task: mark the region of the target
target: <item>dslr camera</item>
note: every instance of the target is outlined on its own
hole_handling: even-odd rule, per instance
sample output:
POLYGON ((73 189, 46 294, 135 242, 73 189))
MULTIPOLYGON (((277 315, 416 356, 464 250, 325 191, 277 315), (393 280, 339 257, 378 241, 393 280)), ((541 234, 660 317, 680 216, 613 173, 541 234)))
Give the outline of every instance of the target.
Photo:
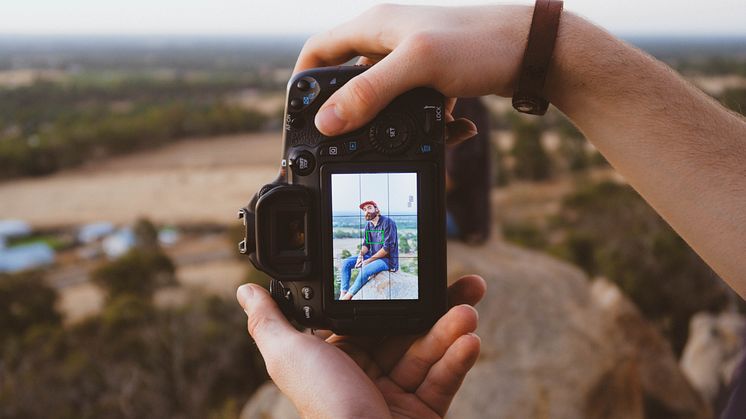
POLYGON ((288 82, 279 177, 275 181, 262 187, 238 214, 246 227, 245 239, 238 244, 240 252, 247 255, 254 266, 271 277, 270 293, 287 317, 308 328, 329 329, 339 334, 413 334, 428 330, 447 309, 444 160, 445 143, 444 96, 431 88, 416 88, 397 97, 369 123, 353 132, 333 137, 324 136, 315 127, 314 116, 331 94, 351 79, 366 70, 369 66, 337 66, 312 69, 297 74, 288 82))

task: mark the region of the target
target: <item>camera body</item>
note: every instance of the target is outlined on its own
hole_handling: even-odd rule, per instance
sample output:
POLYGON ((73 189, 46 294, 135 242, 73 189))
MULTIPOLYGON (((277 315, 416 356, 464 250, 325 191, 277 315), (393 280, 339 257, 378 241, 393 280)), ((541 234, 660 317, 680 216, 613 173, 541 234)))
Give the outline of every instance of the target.
POLYGON ((333 137, 324 136, 315 127, 314 116, 332 93, 352 78, 366 70, 369 66, 338 66, 312 69, 297 74, 288 82, 280 175, 274 182, 263 187, 239 213, 246 226, 246 238, 238 245, 241 253, 247 254, 255 267, 271 276, 270 292, 287 317, 310 329, 330 329, 339 334, 411 334, 428 330, 447 308, 444 163, 445 145, 444 96, 431 88, 416 88, 397 97, 368 124, 350 133, 333 137))

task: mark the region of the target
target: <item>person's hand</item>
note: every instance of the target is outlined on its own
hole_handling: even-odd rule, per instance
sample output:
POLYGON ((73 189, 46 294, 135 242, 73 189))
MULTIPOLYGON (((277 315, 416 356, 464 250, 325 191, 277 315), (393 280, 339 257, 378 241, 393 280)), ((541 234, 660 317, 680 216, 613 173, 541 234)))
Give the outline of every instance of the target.
POLYGON ((476 362, 480 348, 480 340, 474 332, 477 326, 477 312, 471 305, 476 304, 484 295, 486 284, 479 276, 464 276, 448 288, 450 309, 426 334, 420 336, 358 337, 332 335, 325 340, 297 331, 282 314, 266 290, 258 285, 246 284, 238 288, 237 297, 248 316, 248 331, 255 341, 265 361, 268 373, 278 388, 292 400, 302 417, 325 418, 370 418, 405 417, 430 418, 443 417, 466 374, 476 362))
POLYGON ((357 260, 355 266, 354 264, 354 268, 361 268, 359 267, 363 266, 364 258, 360 255, 357 260))
MULTIPOLYGON (((335 28, 313 36, 304 45, 295 66, 294 73, 310 68, 342 64, 360 55, 359 63, 374 64, 371 68, 349 81, 330 97, 321 108, 315 119, 317 128, 325 135, 338 135, 355 129, 369 121, 393 99, 406 91, 419 86, 431 86, 450 98, 496 94, 507 96, 512 94, 524 52, 533 8, 528 6, 423 7, 386 4, 374 7, 356 18, 335 28)), ((447 137, 455 142, 469 138, 476 134, 476 127, 471 121, 464 119, 453 120, 451 113, 456 99, 448 99, 446 113, 447 137)))

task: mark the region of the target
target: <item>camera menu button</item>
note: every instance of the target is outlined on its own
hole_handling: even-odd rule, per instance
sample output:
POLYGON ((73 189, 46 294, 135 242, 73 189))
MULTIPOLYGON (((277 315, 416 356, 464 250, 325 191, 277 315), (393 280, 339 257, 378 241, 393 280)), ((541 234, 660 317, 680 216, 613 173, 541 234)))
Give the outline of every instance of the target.
POLYGON ((307 286, 306 286, 301 289, 301 293, 304 299, 307 300, 309 300, 314 297, 313 296, 314 293, 312 288, 307 286))
POLYGON ((302 309, 303 317, 306 319, 311 319, 313 316, 313 310, 311 306, 306 305, 302 307, 302 309))

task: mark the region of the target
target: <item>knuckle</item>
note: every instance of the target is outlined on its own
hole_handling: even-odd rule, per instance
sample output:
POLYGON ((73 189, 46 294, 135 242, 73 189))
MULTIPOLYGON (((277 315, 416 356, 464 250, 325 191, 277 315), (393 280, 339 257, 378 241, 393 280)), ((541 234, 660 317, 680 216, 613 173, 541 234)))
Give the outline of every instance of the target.
POLYGON ((254 313, 248 317, 247 324, 248 331, 251 336, 256 340, 264 331, 270 327, 271 320, 264 316, 254 313))
POLYGON ((441 79, 441 73, 443 65, 443 53, 441 44, 438 35, 432 32, 416 32, 411 35, 404 41, 407 54, 416 64, 418 68, 418 74, 423 78, 425 82, 434 83, 441 79))
POLYGON ((314 49, 316 45, 318 45, 319 40, 320 36, 319 34, 313 34, 306 40, 303 46, 302 51, 310 51, 314 49))
POLYGON ((348 98, 355 108, 365 111, 375 106, 378 102, 379 96, 373 82, 369 79, 371 78, 362 74, 353 79, 352 83, 349 84, 348 93, 348 98))
POLYGON ((437 35, 431 32, 423 31, 410 35, 406 41, 408 47, 411 53, 417 56, 422 57, 435 58, 440 54, 438 39, 437 35))
POLYGON ((383 3, 372 6, 374 7, 369 8, 367 13, 373 16, 384 18, 391 15, 392 13, 396 13, 394 9, 398 7, 398 5, 391 3, 383 3))

